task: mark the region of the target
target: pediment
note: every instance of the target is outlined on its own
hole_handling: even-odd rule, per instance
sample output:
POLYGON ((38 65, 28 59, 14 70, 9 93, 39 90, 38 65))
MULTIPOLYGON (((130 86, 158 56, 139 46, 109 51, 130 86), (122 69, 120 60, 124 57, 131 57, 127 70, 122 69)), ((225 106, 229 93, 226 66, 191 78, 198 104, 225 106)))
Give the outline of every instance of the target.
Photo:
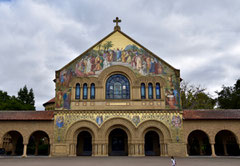
POLYGON ((71 72, 71 76, 82 77, 94 76, 96 77, 105 69, 111 66, 120 65, 128 67, 134 71, 137 76, 145 76, 150 75, 155 76, 162 75, 160 76, 167 75, 175 75, 175 71, 179 71, 155 55, 135 41, 121 31, 114 31, 102 40, 68 64, 59 70, 61 75, 71 72))
MULTIPOLYGON (((179 87, 180 83, 180 71, 176 69, 160 58, 150 51, 128 36, 124 33, 119 30, 115 30, 107 36, 83 53, 72 61, 56 72, 56 91, 59 91, 59 98, 65 98, 64 100, 69 101, 65 103, 70 103, 71 89, 69 85, 70 81, 76 78, 86 78, 99 77, 101 73, 107 70, 111 67, 116 66, 124 66, 132 70, 136 77, 139 78, 147 76, 146 78, 152 77, 152 79, 157 76, 161 77, 165 83, 163 88, 163 92, 165 97, 169 101, 166 101, 166 107, 173 108, 180 107, 180 91, 179 87)), ((70 108, 70 104, 66 104, 65 108, 70 108)))

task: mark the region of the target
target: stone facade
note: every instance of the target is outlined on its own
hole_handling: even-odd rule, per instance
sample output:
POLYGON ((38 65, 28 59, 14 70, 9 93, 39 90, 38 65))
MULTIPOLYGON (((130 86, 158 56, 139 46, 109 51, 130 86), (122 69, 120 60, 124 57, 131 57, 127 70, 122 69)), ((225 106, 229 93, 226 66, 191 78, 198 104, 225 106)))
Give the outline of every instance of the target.
POLYGON ((53 113, 49 111, 38 113, 14 113, 0 112, 0 147, 5 149, 5 154, 19 154, 25 157, 29 154, 37 155, 42 153, 53 156, 75 156, 80 155, 103 156, 113 155, 146 156, 150 155, 165 156, 209 155, 216 156, 215 149, 219 155, 239 155, 240 121, 240 111, 231 112, 236 115, 225 120, 224 115, 218 116, 220 112, 213 112, 206 115, 204 111, 185 111, 181 109, 180 92, 180 71, 176 69, 122 32, 118 25, 114 31, 78 57, 56 72, 55 82, 56 86, 55 98, 44 104, 46 110, 54 109, 53 113), (208 119, 207 117, 215 117, 219 118, 208 119), (199 112, 199 117, 193 117, 199 112), (231 152, 229 148, 235 148, 231 152))

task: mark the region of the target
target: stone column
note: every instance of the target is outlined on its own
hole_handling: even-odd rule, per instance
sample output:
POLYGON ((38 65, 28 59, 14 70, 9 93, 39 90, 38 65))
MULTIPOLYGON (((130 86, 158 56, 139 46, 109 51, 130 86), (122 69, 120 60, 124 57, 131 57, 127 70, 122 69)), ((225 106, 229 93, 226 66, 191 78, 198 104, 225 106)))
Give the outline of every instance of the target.
POLYGON ((135 148, 135 154, 133 155, 138 156, 139 155, 139 151, 138 144, 135 144, 134 148, 135 146, 134 150, 135 148))
POLYGON ((22 157, 27 157, 27 144, 24 144, 23 154, 22 157))
POLYGON ((98 146, 97 150, 98 149, 97 155, 100 156, 102 155, 102 144, 98 144, 97 146, 98 146))
POLYGON ((148 84, 145 84, 145 96, 146 94, 145 99, 148 99, 148 84))
POLYGON ((166 145, 164 146, 165 148, 164 147, 165 152, 165 156, 168 156, 168 144, 167 143, 163 145, 166 145))
POLYGON ((108 153, 109 150, 108 145, 109 147, 108 143, 105 143, 105 148, 106 146, 105 150, 106 152, 105 153, 107 157, 109 152, 108 153))
POLYGON ((212 157, 216 157, 215 150, 214 143, 211 143, 211 145, 212 157))
POLYGON ((131 156, 132 156, 133 152, 133 148, 131 143, 129 143, 128 146, 128 155, 131 156))
POLYGON ((152 85, 153 91, 153 99, 156 99, 156 84, 153 83, 153 87, 152 85))
POLYGON ((53 145, 51 144, 49 144, 49 150, 48 148, 49 153, 49 157, 53 156, 52 155, 52 151, 53 145))
POLYGON ((87 98, 89 101, 90 97, 91 93, 90 95, 91 86, 91 82, 90 85, 88 83, 87 88, 88 89, 87 94, 88 95, 87 98))
POLYGON ((94 149, 95 144, 93 142, 92 145, 92 156, 95 156, 95 147, 94 149))
POLYGON ((227 156, 228 155, 227 150, 226 142, 223 142, 224 151, 224 155, 227 156))
POLYGON ((73 144, 73 155, 76 156, 77 156, 77 147, 76 149, 77 144, 73 144))
POLYGON ((139 149, 140 151, 140 156, 144 156, 144 143, 140 143, 139 149))
POLYGON ((186 157, 188 157, 189 156, 188 151, 188 144, 187 143, 185 144, 186 150, 186 157))
POLYGON ((102 151, 102 155, 105 156, 106 156, 106 148, 107 148, 105 143, 103 143, 102 151))
POLYGON ((165 156, 164 143, 160 143, 160 156, 165 156))
POLYGON ((93 149, 94 147, 94 156, 98 156, 98 144, 95 143, 93 149))
POLYGON ((69 147, 69 156, 76 156, 76 145, 73 143, 71 143, 69 147))

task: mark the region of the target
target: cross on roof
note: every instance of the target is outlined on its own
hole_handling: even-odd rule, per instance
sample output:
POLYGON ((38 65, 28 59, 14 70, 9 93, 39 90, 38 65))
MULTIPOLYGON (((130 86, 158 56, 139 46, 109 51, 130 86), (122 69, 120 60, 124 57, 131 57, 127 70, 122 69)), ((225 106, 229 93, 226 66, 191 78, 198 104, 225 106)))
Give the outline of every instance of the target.
POLYGON ((120 26, 117 24, 120 23, 121 21, 117 16, 115 20, 112 21, 115 23, 116 23, 116 27, 115 25, 114 30, 120 30, 120 26))

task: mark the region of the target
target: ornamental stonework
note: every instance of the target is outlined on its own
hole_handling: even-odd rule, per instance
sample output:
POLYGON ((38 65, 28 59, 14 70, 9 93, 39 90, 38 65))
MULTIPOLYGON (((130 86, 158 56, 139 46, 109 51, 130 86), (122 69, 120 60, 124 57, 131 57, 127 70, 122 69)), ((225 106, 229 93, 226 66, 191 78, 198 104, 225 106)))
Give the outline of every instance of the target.
MULTIPOLYGON (((158 121, 164 124, 170 131, 173 137, 177 141, 179 141, 180 137, 182 137, 180 133, 182 129, 182 114, 178 112, 173 112, 175 113, 168 111, 169 112, 159 111, 131 111, 133 112, 127 111, 105 111, 87 112, 81 111, 63 112, 64 111, 57 113, 55 116, 55 125, 54 129, 55 137, 55 141, 60 142, 64 142, 65 140, 64 139, 68 129, 75 123, 79 121, 85 120, 93 122, 100 130, 103 124, 108 121, 115 118, 121 118, 126 119, 132 123, 136 128, 144 122, 154 120, 158 121)), ((126 124, 120 124, 124 126, 126 124)))

